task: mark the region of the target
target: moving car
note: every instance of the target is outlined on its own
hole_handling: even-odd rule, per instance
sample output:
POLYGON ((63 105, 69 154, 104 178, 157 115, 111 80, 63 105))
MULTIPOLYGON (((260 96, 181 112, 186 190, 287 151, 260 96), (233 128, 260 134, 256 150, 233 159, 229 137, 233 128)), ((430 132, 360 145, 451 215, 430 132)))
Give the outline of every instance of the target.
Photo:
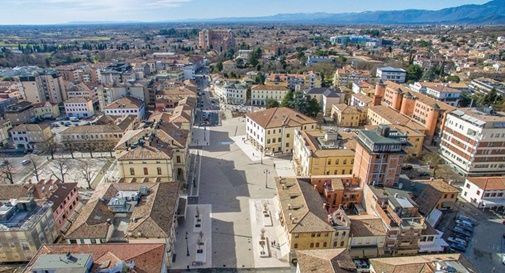
POLYGON ((31 163, 31 160, 27 159, 26 159, 22 161, 21 162, 22 165, 27 165, 31 163))

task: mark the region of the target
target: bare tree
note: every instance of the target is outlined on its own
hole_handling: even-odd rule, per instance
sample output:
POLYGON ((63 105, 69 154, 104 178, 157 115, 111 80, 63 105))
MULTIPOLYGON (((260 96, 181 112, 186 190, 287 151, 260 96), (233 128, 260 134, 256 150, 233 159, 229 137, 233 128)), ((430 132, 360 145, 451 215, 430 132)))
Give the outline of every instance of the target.
POLYGON ((444 161, 443 160, 439 155, 438 153, 434 152, 429 152, 423 156, 423 160, 433 169, 433 177, 436 178, 437 170, 440 168, 444 161))
POLYGON ((89 161, 87 160, 80 160, 80 174, 83 179, 87 182, 88 188, 88 189, 92 189, 92 185, 91 184, 93 180, 93 170, 91 165, 89 161))
POLYGON ((52 166, 51 171, 53 176, 54 176, 58 179, 64 183, 65 183, 65 175, 68 173, 69 167, 67 164, 65 159, 56 159, 52 161, 52 166))
POLYGON ((37 182, 41 181, 40 180, 40 171, 39 167, 37 163, 32 155, 29 156, 32 166, 32 170, 37 182))
POLYGON ((10 162, 11 161, 5 160, 7 159, 2 159, 0 162, 1 165, 0 170, 0 176, 3 182, 5 183, 7 182, 11 184, 14 184, 14 178, 13 180, 14 172, 14 168, 10 162))
POLYGON ((45 151, 52 157, 50 158, 54 160, 54 155, 56 152, 58 148, 58 144, 55 141, 54 137, 49 140, 48 141, 45 145, 45 151))

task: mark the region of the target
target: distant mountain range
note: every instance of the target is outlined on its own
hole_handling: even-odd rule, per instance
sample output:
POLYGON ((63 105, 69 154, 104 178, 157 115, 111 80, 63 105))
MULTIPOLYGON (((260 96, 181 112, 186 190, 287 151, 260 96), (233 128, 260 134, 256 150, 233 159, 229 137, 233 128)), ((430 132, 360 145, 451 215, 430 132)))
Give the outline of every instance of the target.
POLYGON ((278 23, 325 24, 480 24, 489 24, 496 25, 505 24, 505 0, 494 0, 481 5, 471 4, 437 10, 419 10, 413 9, 405 10, 383 11, 370 11, 355 13, 310 13, 280 14, 260 17, 222 18, 203 20, 193 20, 191 21, 225 23, 278 23))

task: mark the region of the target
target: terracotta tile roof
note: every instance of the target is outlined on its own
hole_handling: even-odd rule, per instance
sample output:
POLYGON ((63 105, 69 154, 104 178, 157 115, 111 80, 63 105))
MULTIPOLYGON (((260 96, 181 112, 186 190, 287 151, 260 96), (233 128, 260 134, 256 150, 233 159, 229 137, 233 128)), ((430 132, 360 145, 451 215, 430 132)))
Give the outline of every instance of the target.
POLYGON ((319 194, 308 181, 295 178, 276 178, 277 191, 285 220, 287 226, 288 232, 330 232, 334 230, 332 226, 328 222, 328 212, 322 207, 325 202, 319 194), (292 219, 289 219, 289 215, 291 215, 292 219))
POLYGON ((101 184, 96 190, 88 202, 82 209, 80 213, 64 237, 71 239, 78 239, 91 238, 106 240, 109 232, 109 227, 113 224, 115 215, 108 207, 107 202, 121 191, 137 191, 142 187, 147 187, 149 191, 148 195, 142 197, 140 202, 134 207, 132 212, 126 213, 129 218, 127 232, 124 239, 133 238, 167 238, 171 236, 171 230, 178 200, 179 184, 174 182, 167 183, 131 183, 127 184, 121 183, 109 183, 101 184))
POLYGON ((387 231, 383 222, 382 219, 378 218, 361 219, 359 218, 356 219, 350 216, 351 222, 351 235, 354 237, 358 237, 381 236, 386 236, 387 231))
POLYGON ((11 131, 13 131, 18 132, 23 131, 27 132, 32 131, 36 132, 41 131, 49 127, 49 125, 44 123, 40 124, 22 124, 18 125, 11 129, 11 131))
POLYGON ((378 258, 370 259, 370 263, 375 272, 390 273, 435 273, 434 262, 439 262, 443 261, 448 262, 453 262, 452 266, 459 264, 471 273, 478 272, 461 254, 436 254, 432 255, 407 256, 384 258, 378 258))
POLYGON ((170 160, 172 157, 172 152, 166 149, 160 149, 146 145, 142 146, 138 146, 129 150, 125 151, 118 157, 118 161, 139 160, 145 159, 146 160, 154 160, 158 159, 163 160, 170 160))
POLYGON ((0 184, 0 200, 18 199, 21 198, 27 197, 34 196, 35 192, 33 185, 29 184, 0 184))
POLYGON ((64 130, 60 134, 64 135, 79 134, 90 134, 111 133, 122 133, 123 131, 120 127, 114 124, 108 124, 104 125, 89 125, 75 126, 69 127, 64 130))
POLYGON ((357 272, 356 267, 348 251, 344 248, 339 248, 335 249, 328 249, 306 250, 301 250, 297 251, 297 263, 301 273, 350 273, 357 272))
POLYGON ((105 107, 105 109, 109 109, 128 108, 140 108, 143 104, 144 103, 140 100, 136 98, 132 97, 123 97, 109 104, 105 107))
POLYGON ((83 244, 79 245, 73 244, 69 245, 65 244, 57 245, 45 245, 40 248, 38 252, 30 262, 24 272, 31 272, 31 268, 39 256, 46 254, 87 253, 91 255, 94 262, 91 272, 98 272, 101 266, 108 264, 111 266, 115 265, 114 261, 120 260, 125 261, 135 261, 135 272, 142 273, 159 273, 164 272, 163 263, 164 265, 165 244, 161 243, 132 243, 130 244, 122 243, 120 244, 83 244))
POLYGON ((311 124, 315 124, 317 121, 298 112, 286 107, 277 107, 255 112, 247 113, 246 116, 255 122, 260 126, 264 128, 275 128, 284 126, 289 127, 297 127, 303 125, 311 124))
POLYGON ((478 187, 484 190, 505 190, 505 177, 501 176, 502 177, 469 177, 468 176, 467 181, 474 184, 478 187))
POLYGON ((289 90, 286 86, 274 85, 255 85, 251 87, 251 90, 271 90, 280 91, 284 91, 288 92, 289 90))

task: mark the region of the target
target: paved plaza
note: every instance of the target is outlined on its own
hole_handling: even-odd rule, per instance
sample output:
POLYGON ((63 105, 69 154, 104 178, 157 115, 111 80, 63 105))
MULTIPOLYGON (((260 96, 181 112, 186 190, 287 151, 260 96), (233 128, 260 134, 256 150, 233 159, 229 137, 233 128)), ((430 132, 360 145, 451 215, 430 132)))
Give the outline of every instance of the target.
POLYGON ((211 267, 212 262, 212 238, 211 234, 212 230, 211 215, 212 208, 211 205, 189 205, 187 208, 186 219, 184 223, 179 225, 176 231, 177 235, 177 240, 175 244, 175 251, 176 257, 171 269, 187 269, 189 265, 189 269, 200 268, 207 268, 211 267), (186 241, 186 233, 188 238, 186 241))
POLYGON ((212 204, 212 239, 214 243, 212 249, 212 268, 251 268, 256 266, 253 255, 252 238, 250 220, 249 199, 270 199, 275 196, 274 182, 273 178, 276 174, 273 161, 269 158, 263 159, 263 164, 256 160, 251 160, 233 140, 237 137, 245 135, 245 124, 243 118, 235 118, 222 121, 222 126, 216 127, 209 127, 211 140, 210 145, 202 149, 202 153, 199 204, 212 204))
POLYGON ((283 235, 283 229, 278 218, 279 212, 273 199, 249 199, 251 219, 252 241, 254 257, 254 261, 256 268, 274 268, 289 267, 289 244, 283 235))

